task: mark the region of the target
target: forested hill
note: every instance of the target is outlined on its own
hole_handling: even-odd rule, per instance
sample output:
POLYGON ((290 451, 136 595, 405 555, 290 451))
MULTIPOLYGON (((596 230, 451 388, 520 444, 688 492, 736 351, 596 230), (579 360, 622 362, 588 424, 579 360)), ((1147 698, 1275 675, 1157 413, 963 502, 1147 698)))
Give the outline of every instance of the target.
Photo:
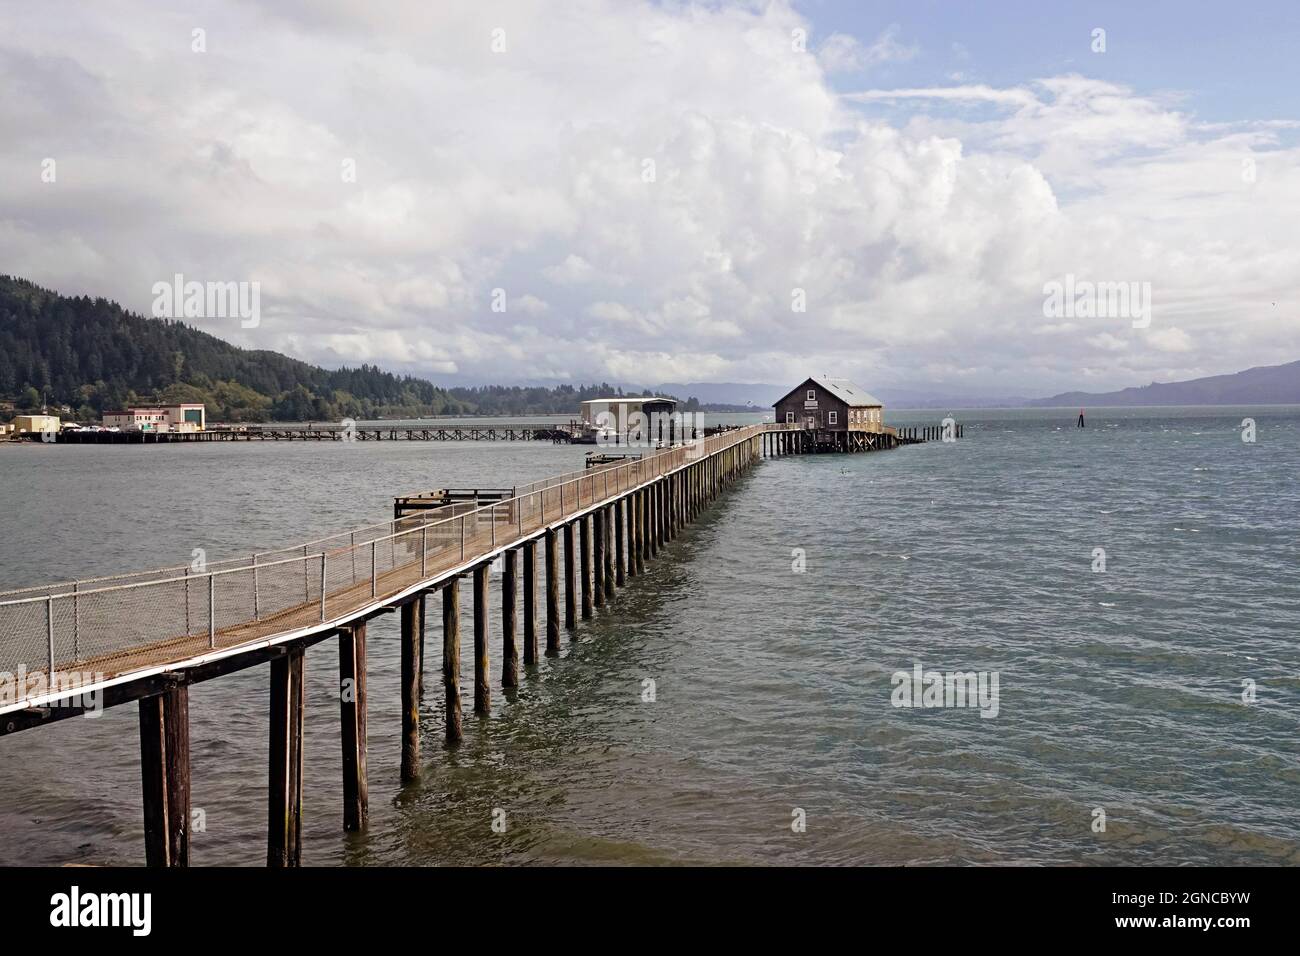
POLYGON ((78 420, 94 420, 104 409, 151 401, 207 403, 209 421, 328 420, 463 414, 575 414, 580 400, 622 392, 605 383, 583 387, 531 388, 501 386, 443 389, 424 379, 391 374, 371 365, 329 371, 275 352, 242 349, 181 322, 138 316, 103 298, 66 297, 19 278, 0 276, 0 400, 13 401, 18 408, 34 408, 44 399, 52 406, 69 405, 78 420))

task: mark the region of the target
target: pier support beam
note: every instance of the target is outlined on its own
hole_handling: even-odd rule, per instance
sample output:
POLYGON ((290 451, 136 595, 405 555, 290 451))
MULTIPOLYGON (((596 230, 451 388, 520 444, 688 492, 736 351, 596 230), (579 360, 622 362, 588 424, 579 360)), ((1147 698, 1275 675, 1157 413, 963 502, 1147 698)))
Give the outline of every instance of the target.
POLYGON ((681 476, 680 472, 671 476, 668 482, 669 516, 668 527, 670 540, 676 538, 680 530, 680 480, 681 476))
POLYGON ((613 509, 615 524, 615 585, 623 588, 626 580, 625 576, 626 554, 625 543, 626 539, 625 498, 615 502, 613 509))
POLYGON ((642 490, 643 545, 644 560, 648 562, 653 559, 656 553, 655 543, 654 496, 654 486, 651 485, 642 490))
POLYGON ((267 863, 269 867, 298 867, 301 859, 301 828, 305 654, 301 645, 288 646, 285 654, 271 661, 267 863))
POLYGON ((579 536, 581 587, 581 616, 584 621, 593 617, 591 553, 591 520, 590 515, 585 515, 579 519, 579 536))
POLYGON ((420 776, 419 679, 420 666, 419 653, 419 614, 418 601, 410 601, 400 607, 401 634, 400 639, 400 676, 402 717, 401 758, 401 781, 406 784, 415 780, 420 776))
POLYGON ((516 634, 517 628, 516 608, 517 602, 517 568, 518 550, 513 548, 505 553, 504 570, 502 580, 502 688, 512 688, 518 685, 519 654, 516 634))
POLYGON ((593 563, 594 581, 594 605, 599 608, 604 606, 606 596, 604 580, 605 576, 605 514, 604 509, 598 508, 590 515, 594 549, 593 563))
POLYGON ((656 513, 657 547, 661 549, 667 546, 668 540, 668 496, 669 478, 662 478, 656 485, 656 513))
POLYGON ((160 695, 141 698, 138 704, 139 716, 146 864, 151 867, 187 867, 189 863, 190 803, 190 753, 188 711, 188 687, 179 684, 160 695))
POLYGON ((671 540, 673 536, 673 519, 672 515, 673 505, 672 475, 668 475, 661 483, 662 527, 662 543, 665 547, 671 540))
POLYGON ((659 540, 659 515, 658 498, 659 486, 657 482, 646 489, 646 499, 648 534, 647 558, 652 559, 657 556, 659 540))
POLYGON ((615 592, 614 541, 613 528, 615 516, 615 508, 608 505, 601 509, 603 513, 602 525, 603 529, 603 571, 604 593, 607 603, 613 599, 615 592))
POLYGON ((677 533, 680 534, 686 523, 687 517, 685 504, 686 500, 686 485, 688 474, 685 470, 677 473, 674 480, 674 511, 677 533))
POLYGON ((339 631, 339 678, 343 787, 343 825, 345 831, 359 831, 365 827, 368 817, 366 659, 366 623, 362 621, 339 631))
POLYGON ((524 603, 524 666, 533 666, 537 664, 538 652, 538 637, 536 617, 536 541, 527 541, 523 549, 524 579, 523 597, 524 603))
POLYGON ((417 648, 416 698, 417 702, 423 698, 425 659, 425 642, 427 619, 426 594, 421 593, 415 602, 416 624, 418 633, 417 648))
POLYGON ((453 578, 442 587, 443 607, 443 675, 446 715, 446 741, 448 745, 457 745, 463 740, 463 724, 460 681, 459 579, 453 578))
POLYGON ((637 530, 636 532, 637 523, 636 494, 634 492, 624 497, 623 506, 625 510, 627 551, 626 556, 626 576, 629 580, 637 574, 636 557, 638 547, 637 530))
POLYGON ((488 610, 489 594, 488 585, 489 565, 481 564, 473 570, 473 589, 475 682, 474 709, 475 714, 485 716, 490 714, 491 706, 490 677, 490 658, 488 644, 488 610))
POLYGON ((576 606, 577 599, 576 590, 577 584, 575 566, 576 558, 574 522, 570 521, 564 527, 565 602, 565 628, 570 630, 576 627, 576 606))
POLYGON ((558 655, 560 648, 560 619, 558 591, 557 535, 553 528, 545 532, 546 624, 547 637, 546 644, 546 655, 551 656, 558 655))

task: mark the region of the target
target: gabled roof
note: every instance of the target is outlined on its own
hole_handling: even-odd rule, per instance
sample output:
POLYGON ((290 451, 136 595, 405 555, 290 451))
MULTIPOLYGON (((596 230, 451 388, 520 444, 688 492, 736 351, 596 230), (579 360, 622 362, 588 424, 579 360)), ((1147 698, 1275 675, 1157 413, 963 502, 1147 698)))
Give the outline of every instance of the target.
POLYGON ((777 405, 797 392, 804 390, 809 382, 829 392, 852 407, 883 407, 883 403, 848 379, 819 377, 813 376, 778 400, 777 405))

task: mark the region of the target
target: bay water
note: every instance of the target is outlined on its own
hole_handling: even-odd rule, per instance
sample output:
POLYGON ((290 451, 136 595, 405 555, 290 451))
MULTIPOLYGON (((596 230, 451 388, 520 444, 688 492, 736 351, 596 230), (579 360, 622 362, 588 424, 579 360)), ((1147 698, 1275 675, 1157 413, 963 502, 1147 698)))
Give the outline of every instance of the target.
MULTIPOLYGON (((518 690, 500 689, 499 577, 492 580, 493 714, 466 715, 464 744, 443 748, 440 602, 429 604, 421 782, 400 786, 397 616, 369 624, 370 826, 363 834, 342 833, 337 654, 331 641, 308 651, 303 840, 305 865, 598 864, 1300 863, 1300 408, 1094 409, 1078 430, 1073 409, 957 411, 965 437, 874 454, 795 456, 760 461, 590 621, 563 635, 563 654, 524 671, 518 690), (997 680, 997 708, 899 706, 899 689, 919 665, 923 673, 976 672, 997 680), (1241 441, 1244 418, 1255 420, 1256 442, 1241 441)), ((189 562, 196 547, 214 561, 389 518, 394 495, 451 486, 508 486, 581 467, 586 447, 544 443, 255 442, 134 446, 0 446, 0 588, 189 562)), ((0 864, 143 863, 137 709, 129 705, 0 739, 0 864)), ((264 863, 268 674, 260 667, 194 686, 190 691, 193 801, 203 825, 192 834, 193 865, 264 863)), ((938 412, 888 412, 890 424, 939 424, 938 412)), ((465 693, 472 693, 472 640, 462 638, 465 693)), ((471 628, 468 592, 462 596, 463 636, 471 628)))

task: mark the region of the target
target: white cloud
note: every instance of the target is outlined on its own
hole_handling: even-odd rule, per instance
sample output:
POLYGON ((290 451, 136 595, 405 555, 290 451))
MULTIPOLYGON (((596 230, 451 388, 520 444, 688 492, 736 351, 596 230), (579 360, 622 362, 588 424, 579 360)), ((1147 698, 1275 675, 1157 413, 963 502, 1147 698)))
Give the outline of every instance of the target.
POLYGON ((546 314, 551 310, 547 302, 531 294, 526 294, 516 299, 511 308, 530 316, 538 316, 546 314))
POLYGON ((1190 352, 1193 348, 1192 340, 1184 331, 1176 327, 1171 327, 1166 329, 1158 328, 1149 332, 1147 338, 1154 347, 1164 352, 1190 352))
POLYGON ((560 264, 543 269, 542 274, 551 281, 559 285, 577 285, 593 281, 597 277, 598 273, 587 260, 578 255, 570 254, 560 264))
MULTIPOLYGON (((1116 386, 1290 359, 1300 353, 1293 284, 1300 267, 1300 152, 1278 139, 1291 123, 1203 124, 1185 104, 1084 76, 836 95, 825 71, 901 61, 912 54, 891 30, 869 43, 832 36, 816 54, 791 51, 791 29, 816 27, 785 4, 682 6, 626 0, 586 0, 543 8, 531 3, 353 5, 339 1, 217 5, 208 10, 208 54, 189 51, 190 17, 140 2, 76 7, 54 0, 9 23, 0 44, 0 139, 0 259, 7 269, 70 293, 105 294, 147 312, 152 282, 180 271, 197 279, 262 280, 264 321, 260 329, 210 328, 245 345, 283 350, 325 363, 376 361, 413 372, 491 382, 543 377, 647 383, 669 378, 788 381, 814 369, 859 377, 866 384, 937 376, 1018 390, 1116 386), (1125 320, 1043 318, 1042 284, 1070 273, 1094 281, 1150 281, 1156 305, 1151 328, 1140 334, 1125 320), (508 319, 490 310, 492 288, 510 291, 508 319), (58 183, 40 183, 39 160, 58 158, 58 183), (507 30, 508 53, 490 52, 490 29, 507 30), (793 288, 805 290, 808 312, 791 312, 793 288), (355 182, 340 175, 344 160, 355 162, 355 182)), ((963 76, 980 72, 957 50, 963 76)))
POLYGON ((824 70, 830 73, 860 72, 885 63, 909 61, 920 52, 916 45, 904 45, 898 41, 899 28, 896 24, 889 27, 870 45, 865 45, 851 35, 839 33, 830 35, 817 53, 824 70))

